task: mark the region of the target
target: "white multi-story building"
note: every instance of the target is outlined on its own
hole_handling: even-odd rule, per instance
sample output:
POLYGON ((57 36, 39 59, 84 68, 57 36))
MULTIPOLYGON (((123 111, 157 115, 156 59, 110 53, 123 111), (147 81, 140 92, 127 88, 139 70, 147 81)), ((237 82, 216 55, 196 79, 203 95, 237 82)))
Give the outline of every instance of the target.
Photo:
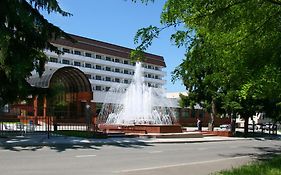
MULTIPOLYGON (((129 55, 130 56, 131 49, 116 45, 95 40, 74 35, 69 35, 78 42, 74 42, 64 39, 58 39, 51 42, 64 53, 59 55, 54 52, 48 51, 44 51, 49 58, 49 60, 45 66, 46 71, 60 68, 66 66, 72 66, 82 70, 88 78, 91 84, 93 93, 93 102, 102 104, 106 93, 111 87, 122 86, 127 86, 132 80, 134 72, 134 63, 131 63, 129 55)), ((144 81, 148 86, 156 88, 162 88, 165 83, 164 78, 166 74, 162 69, 166 66, 163 57, 145 52, 146 59, 143 64, 144 70, 144 81)))

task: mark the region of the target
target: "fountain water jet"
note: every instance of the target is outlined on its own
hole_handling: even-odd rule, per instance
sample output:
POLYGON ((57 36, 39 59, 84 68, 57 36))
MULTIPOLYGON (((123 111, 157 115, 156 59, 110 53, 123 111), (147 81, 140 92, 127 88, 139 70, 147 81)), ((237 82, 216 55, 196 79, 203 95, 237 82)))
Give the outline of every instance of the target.
POLYGON ((144 82, 142 63, 138 62, 136 64, 135 71, 132 82, 127 89, 123 86, 115 87, 111 88, 106 95, 105 102, 99 115, 98 122, 102 124, 100 127, 101 129, 110 128, 123 128, 122 131, 130 125, 131 130, 135 131, 139 129, 144 130, 147 132, 172 132, 173 130, 176 132, 181 132, 180 126, 176 124, 176 120, 174 112, 171 106, 173 106, 168 98, 165 97, 165 94, 163 89, 148 87, 144 82), (158 131, 152 131, 152 128, 155 128, 153 129, 158 131), (170 129, 172 128, 178 128, 176 129, 170 129))

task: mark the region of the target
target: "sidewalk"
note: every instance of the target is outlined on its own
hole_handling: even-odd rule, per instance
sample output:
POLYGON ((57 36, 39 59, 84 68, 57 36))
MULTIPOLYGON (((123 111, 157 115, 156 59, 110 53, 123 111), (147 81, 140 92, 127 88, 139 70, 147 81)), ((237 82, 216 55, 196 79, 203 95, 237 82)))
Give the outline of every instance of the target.
POLYGON ((47 135, 32 135, 30 136, 20 136, 9 138, 0 138, 0 147, 2 146, 6 147, 7 146, 13 147, 14 146, 43 146, 66 145, 100 145, 123 144, 148 144, 171 143, 185 143, 208 142, 216 142, 227 141, 244 140, 250 138, 227 137, 212 136, 197 138, 147 138, 141 137, 143 138, 136 137, 132 138, 128 137, 114 137, 103 139, 88 139, 76 137, 56 136, 51 136, 48 140, 47 135))
MULTIPOLYGON (((149 144, 172 143, 185 143, 208 142, 213 142, 230 141, 249 140, 254 139, 265 140, 269 138, 252 138, 234 137, 212 136, 195 137, 193 138, 187 135, 183 137, 177 138, 158 138, 154 137, 150 138, 145 136, 135 137, 123 136, 125 137, 111 137, 103 139, 89 139, 77 137, 59 136, 55 136, 51 135, 49 139, 45 133, 41 135, 15 136, 15 137, 0 137, 0 146, 4 147, 9 146, 11 147, 16 146, 43 146, 66 145, 97 145, 128 144, 149 144)), ((281 133, 279 130, 277 134, 278 135, 268 139, 276 139, 281 140, 281 133)), ((189 131, 194 131, 194 128, 189 129, 189 131)))

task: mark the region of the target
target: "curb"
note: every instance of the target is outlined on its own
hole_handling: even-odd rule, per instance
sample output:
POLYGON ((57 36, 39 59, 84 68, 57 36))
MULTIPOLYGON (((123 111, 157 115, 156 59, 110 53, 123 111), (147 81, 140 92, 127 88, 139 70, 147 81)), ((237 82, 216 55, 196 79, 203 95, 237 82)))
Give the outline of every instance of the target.
POLYGON ((70 140, 64 141, 51 141, 45 138, 42 138, 44 139, 29 141, 23 142, 3 143, 3 141, 0 141, 0 146, 3 147, 10 147, 21 146, 25 147, 30 146, 53 146, 74 145, 79 145, 83 146, 88 145, 98 145, 96 146, 103 145, 121 145, 128 144, 126 145, 135 144, 166 144, 187 143, 194 143, 215 142, 235 141, 244 140, 252 140, 255 138, 240 138, 220 139, 204 139, 204 138, 199 140, 177 139, 163 139, 143 140, 105 140, 81 140, 77 139, 77 141, 70 140))

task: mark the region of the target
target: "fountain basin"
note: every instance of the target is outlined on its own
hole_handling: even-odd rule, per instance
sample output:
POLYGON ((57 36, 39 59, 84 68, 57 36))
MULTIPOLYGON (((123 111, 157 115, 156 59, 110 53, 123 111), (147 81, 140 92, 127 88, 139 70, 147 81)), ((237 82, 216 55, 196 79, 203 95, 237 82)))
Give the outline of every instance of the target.
POLYGON ((109 133, 119 132, 126 133, 136 133, 140 134, 157 133, 182 133, 182 130, 181 125, 148 125, 144 124, 138 125, 125 125, 107 124, 100 124, 98 128, 104 132, 109 133))

